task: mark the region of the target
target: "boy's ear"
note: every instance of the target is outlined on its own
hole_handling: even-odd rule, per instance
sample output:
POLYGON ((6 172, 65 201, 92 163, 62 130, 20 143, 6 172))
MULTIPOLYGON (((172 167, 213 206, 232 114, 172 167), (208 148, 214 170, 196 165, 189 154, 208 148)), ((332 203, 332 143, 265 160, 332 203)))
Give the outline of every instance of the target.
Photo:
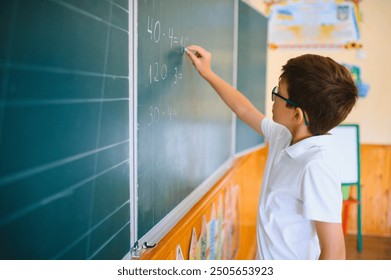
POLYGON ((296 124, 300 124, 298 123, 302 122, 304 123, 304 120, 303 111, 298 107, 296 107, 295 110, 294 116, 296 124))

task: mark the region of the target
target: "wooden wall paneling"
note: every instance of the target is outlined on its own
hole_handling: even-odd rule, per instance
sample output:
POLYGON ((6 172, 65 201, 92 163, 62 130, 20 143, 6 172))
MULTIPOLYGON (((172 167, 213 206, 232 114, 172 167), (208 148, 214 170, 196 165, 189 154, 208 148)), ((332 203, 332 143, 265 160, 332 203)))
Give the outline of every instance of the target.
MULTIPOLYGON (((375 145, 361 144, 361 170, 362 194, 361 198, 362 208, 362 229, 363 235, 370 235, 391 237, 391 146, 387 145, 375 145)), ((357 233, 357 214, 356 207, 352 206, 349 214, 348 229, 348 233, 353 234, 357 233)))
POLYGON ((228 188, 236 185, 240 187, 239 196, 239 209, 238 213, 239 219, 239 236, 235 259, 253 259, 256 251, 256 226, 258 203, 264 167, 266 162, 267 152, 267 148, 261 148, 236 160, 234 165, 226 175, 201 199, 156 246, 155 248, 148 249, 141 253, 140 259, 162 260, 167 259, 175 259, 176 255, 176 248, 178 244, 180 245, 185 259, 189 259, 189 251, 192 231, 194 226, 198 239, 201 229, 203 215, 206 215, 208 221, 210 219, 212 204, 218 205, 218 201, 220 196, 225 194, 228 188))

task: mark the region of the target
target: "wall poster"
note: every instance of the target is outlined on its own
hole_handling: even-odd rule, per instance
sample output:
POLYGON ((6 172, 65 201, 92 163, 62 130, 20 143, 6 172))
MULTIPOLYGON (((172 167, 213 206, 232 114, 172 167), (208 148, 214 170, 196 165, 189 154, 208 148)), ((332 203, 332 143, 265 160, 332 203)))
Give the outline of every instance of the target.
POLYGON ((328 0, 288 0, 284 1, 264 1, 268 3, 269 22, 268 41, 270 49, 287 48, 362 48, 359 42, 360 36, 360 12, 358 6, 358 1, 328 0))

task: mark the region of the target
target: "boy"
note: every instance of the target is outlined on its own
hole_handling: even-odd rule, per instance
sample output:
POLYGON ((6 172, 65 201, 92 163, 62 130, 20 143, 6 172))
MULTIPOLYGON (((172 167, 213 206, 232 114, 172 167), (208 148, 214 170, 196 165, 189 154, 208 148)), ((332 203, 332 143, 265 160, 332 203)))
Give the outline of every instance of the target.
POLYGON ((211 54, 199 46, 190 46, 185 50, 199 73, 213 88, 238 117, 263 136, 269 143, 269 153, 264 175, 259 206, 257 231, 258 257, 262 259, 345 259, 345 247, 341 224, 342 195, 340 183, 336 166, 338 162, 328 148, 328 143, 333 137, 327 133, 345 119, 352 109, 357 99, 357 90, 348 70, 331 59, 316 55, 304 55, 289 60, 283 67, 278 86, 272 90, 273 110, 273 121, 267 118, 252 105, 247 98, 215 74, 211 68, 211 54))

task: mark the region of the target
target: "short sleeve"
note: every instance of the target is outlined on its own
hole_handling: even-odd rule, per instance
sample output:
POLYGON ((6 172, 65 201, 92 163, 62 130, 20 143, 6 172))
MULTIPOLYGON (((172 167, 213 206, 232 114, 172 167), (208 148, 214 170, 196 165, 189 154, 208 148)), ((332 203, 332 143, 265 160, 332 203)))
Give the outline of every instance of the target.
POLYGON ((333 171, 334 170, 321 160, 314 160, 308 164, 304 170, 304 173, 301 188, 303 203, 303 207, 304 217, 310 220, 320 221, 334 223, 341 223, 342 209, 342 193, 339 178, 333 171))
POLYGON ((263 134, 266 140, 269 141, 273 139, 280 138, 280 137, 285 138, 291 138, 291 134, 287 128, 275 122, 268 118, 264 118, 262 121, 261 126, 263 134))

